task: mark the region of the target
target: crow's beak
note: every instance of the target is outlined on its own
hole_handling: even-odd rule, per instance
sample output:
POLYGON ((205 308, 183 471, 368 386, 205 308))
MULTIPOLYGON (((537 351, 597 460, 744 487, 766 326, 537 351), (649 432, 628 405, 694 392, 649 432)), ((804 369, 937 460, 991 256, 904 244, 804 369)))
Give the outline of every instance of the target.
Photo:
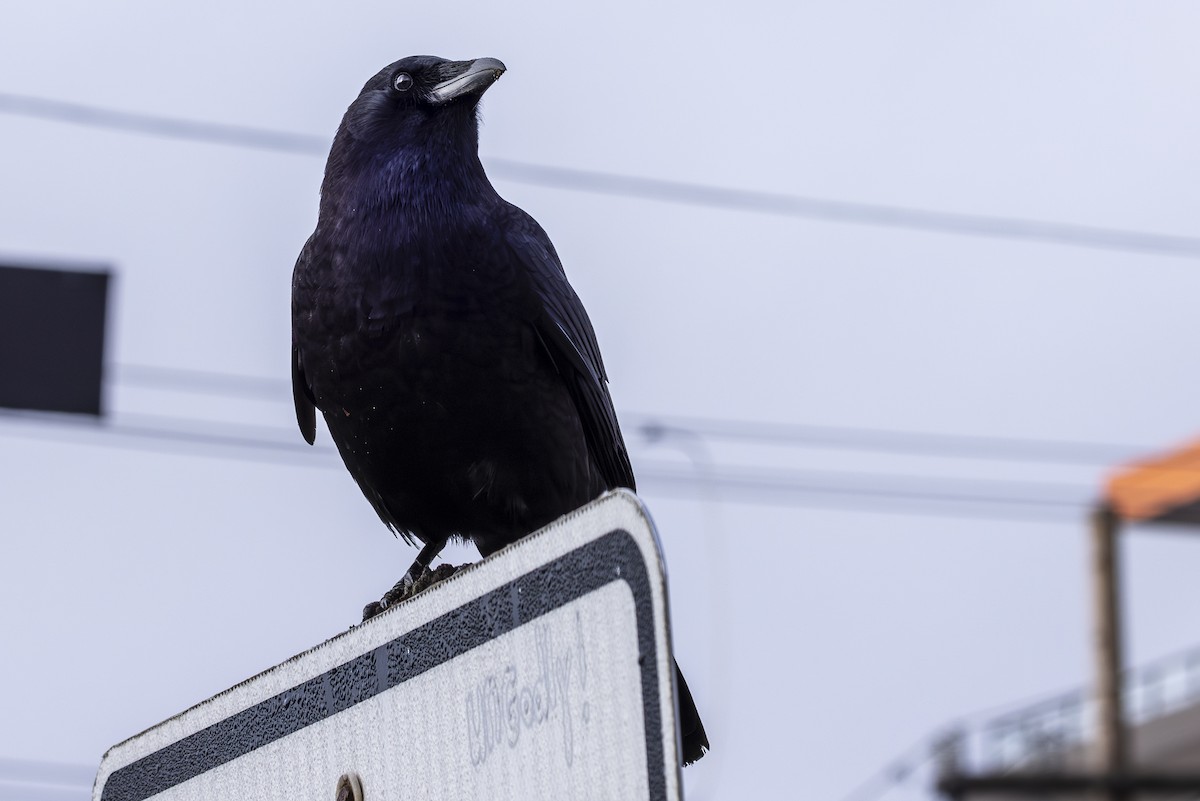
POLYGON ((507 70, 502 62, 493 58, 482 58, 467 62, 457 62, 443 65, 445 79, 435 85, 431 91, 432 101, 438 104, 443 104, 460 97, 470 95, 479 96, 507 70))

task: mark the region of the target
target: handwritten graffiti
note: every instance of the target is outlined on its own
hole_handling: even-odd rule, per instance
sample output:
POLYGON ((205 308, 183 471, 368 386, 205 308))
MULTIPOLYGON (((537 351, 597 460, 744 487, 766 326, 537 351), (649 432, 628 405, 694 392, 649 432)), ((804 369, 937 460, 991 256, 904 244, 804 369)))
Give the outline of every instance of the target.
POLYGON ((524 733, 528 736, 552 723, 559 729, 566 765, 573 765, 576 724, 588 722, 590 709, 585 699, 576 709, 578 697, 587 689, 587 657, 580 617, 576 612, 573 642, 562 643, 548 624, 539 624, 535 630, 536 664, 531 676, 522 676, 512 663, 485 677, 466 694, 465 704, 468 736, 467 745, 472 765, 479 768, 501 744, 511 749, 517 747, 524 733))

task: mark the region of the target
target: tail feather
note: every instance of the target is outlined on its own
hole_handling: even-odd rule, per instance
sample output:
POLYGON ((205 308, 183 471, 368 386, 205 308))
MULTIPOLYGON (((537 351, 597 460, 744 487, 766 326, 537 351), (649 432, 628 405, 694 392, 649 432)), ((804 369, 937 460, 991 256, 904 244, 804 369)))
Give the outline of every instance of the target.
POLYGON ((677 715, 681 736, 683 765, 687 766, 699 760, 710 748, 706 733, 690 691, 677 663, 675 663, 677 700, 677 715))

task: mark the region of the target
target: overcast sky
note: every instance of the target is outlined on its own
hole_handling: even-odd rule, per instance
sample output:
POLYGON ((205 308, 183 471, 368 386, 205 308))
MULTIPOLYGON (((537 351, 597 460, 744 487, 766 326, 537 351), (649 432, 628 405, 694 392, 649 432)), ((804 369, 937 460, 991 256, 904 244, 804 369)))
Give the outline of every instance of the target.
MULTIPOLYGON (((634 423, 654 415, 1126 446, 1112 453, 1166 448, 1200 431, 1200 380, 1192 366, 1199 334, 1200 250, 1179 256, 861 224, 558 189, 505 179, 496 169, 497 189, 544 224, 591 315, 670 572, 675 642, 715 748, 685 775, 689 797, 842 798, 901 751, 959 715, 1081 685, 1090 679, 1084 507, 1112 466, 1110 458, 1063 465, 1038 457, 1003 460, 685 437, 649 444, 634 423), (862 493, 793 493, 788 504, 752 502, 734 492, 688 494, 663 478, 671 468, 700 475, 739 468, 818 472, 839 487, 900 488, 900 500, 862 493), (1004 504, 947 506, 911 497, 949 492, 965 481, 1007 482, 1013 496, 1068 498, 1051 516, 1004 504)), ((331 137, 346 106, 378 68, 408 54, 501 58, 510 69, 483 102, 484 165, 507 160, 828 200, 1183 237, 1200 237, 1199 7, 1189 2, 993 2, 464 3, 26 3, 6 10, 0 32, 0 91, 162 116, 331 137)), ((286 380, 290 269, 315 221, 323 158, 104 130, 0 113, 0 259, 17 262, 84 262, 114 269, 109 420, 126 434, 0 419, 0 680, 0 757, 96 764, 106 747, 342 630, 405 569, 414 554, 387 533, 319 434, 318 451, 190 444, 127 433, 142 425, 299 442, 286 389, 256 398, 147 386, 148 366, 286 380)), ((1130 659, 1140 662, 1198 643, 1200 543, 1185 530, 1140 529, 1126 540, 1130 659)))

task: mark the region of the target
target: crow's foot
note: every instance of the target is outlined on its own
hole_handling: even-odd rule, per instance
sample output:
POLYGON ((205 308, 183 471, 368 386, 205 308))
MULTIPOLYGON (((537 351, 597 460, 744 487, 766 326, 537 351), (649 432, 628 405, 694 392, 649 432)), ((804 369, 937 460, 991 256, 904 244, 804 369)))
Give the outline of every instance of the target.
POLYGON ((390 606, 413 595, 433 583, 431 582, 416 586, 426 574, 431 572, 429 566, 445 546, 447 540, 444 538, 427 541, 402 579, 377 602, 373 602, 364 607, 363 614, 364 621, 379 614, 390 606))
POLYGON ((414 576, 413 568, 379 600, 369 603, 363 610, 363 621, 379 614, 386 609, 417 594, 439 582, 453 575, 465 565, 457 566, 443 563, 435 569, 423 568, 414 576))

